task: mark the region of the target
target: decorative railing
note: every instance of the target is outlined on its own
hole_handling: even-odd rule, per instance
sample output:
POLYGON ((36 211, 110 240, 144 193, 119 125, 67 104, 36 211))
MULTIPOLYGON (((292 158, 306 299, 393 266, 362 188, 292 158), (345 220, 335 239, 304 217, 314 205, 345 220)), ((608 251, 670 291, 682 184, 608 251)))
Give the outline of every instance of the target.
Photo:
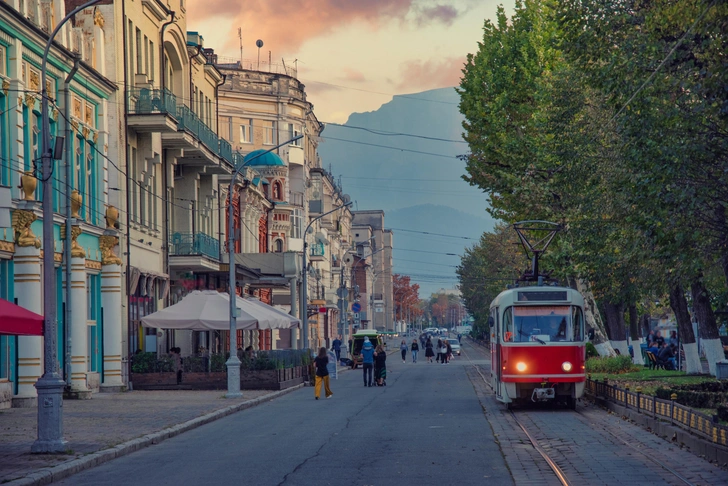
POLYGON ((175 95, 165 89, 134 88, 128 91, 129 105, 129 114, 165 114, 177 116, 177 103, 175 95))
POLYGON ((129 103, 129 114, 145 115, 150 114, 164 114, 174 117, 177 122, 177 131, 188 131, 212 152, 224 159, 235 167, 244 164, 244 156, 238 152, 233 150, 231 144, 226 140, 221 138, 188 107, 182 104, 178 105, 176 96, 172 93, 165 89, 135 88, 127 92, 129 103))
POLYGON ((667 420, 671 423, 723 446, 728 446, 728 426, 718 423, 715 418, 678 403, 674 400, 667 400, 617 387, 608 383, 606 379, 601 382, 596 380, 586 379, 586 391, 596 396, 603 398, 657 419, 667 420))
POLYGON ((170 256, 204 255, 214 259, 219 259, 220 255, 220 245, 218 240, 204 233, 183 233, 175 232, 170 237, 170 256))

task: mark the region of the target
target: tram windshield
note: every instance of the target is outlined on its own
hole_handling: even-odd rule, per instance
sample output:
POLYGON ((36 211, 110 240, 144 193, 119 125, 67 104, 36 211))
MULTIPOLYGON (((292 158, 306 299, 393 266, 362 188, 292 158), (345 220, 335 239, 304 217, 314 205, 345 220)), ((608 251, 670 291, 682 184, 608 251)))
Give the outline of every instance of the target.
POLYGON ((504 311, 503 320, 503 342, 530 342, 544 344, 548 342, 574 342, 583 341, 583 318, 581 308, 573 306, 521 306, 509 307, 504 311))

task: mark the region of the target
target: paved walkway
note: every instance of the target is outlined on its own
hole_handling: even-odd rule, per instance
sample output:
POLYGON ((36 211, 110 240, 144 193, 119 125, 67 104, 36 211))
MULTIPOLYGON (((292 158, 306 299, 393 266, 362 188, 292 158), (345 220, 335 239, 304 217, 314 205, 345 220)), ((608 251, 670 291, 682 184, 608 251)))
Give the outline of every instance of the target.
POLYGON ((91 453, 116 446, 120 444, 194 419, 219 410, 276 393, 271 391, 243 391, 243 398, 230 400, 224 398, 224 391, 138 391, 122 393, 95 394, 91 400, 64 400, 64 438, 68 441, 66 454, 54 455, 35 455, 30 453, 31 446, 37 436, 37 408, 20 408, 0 410, 0 484, 76 459, 91 453))

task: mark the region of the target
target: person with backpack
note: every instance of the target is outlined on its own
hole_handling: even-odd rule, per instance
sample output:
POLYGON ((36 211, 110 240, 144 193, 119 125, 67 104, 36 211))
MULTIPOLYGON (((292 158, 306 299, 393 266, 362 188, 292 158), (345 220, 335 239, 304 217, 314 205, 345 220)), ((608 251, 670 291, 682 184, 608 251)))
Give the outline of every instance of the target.
POLYGON ((373 377, 374 352, 374 348, 368 337, 365 336, 361 351, 364 383, 364 387, 372 387, 373 377))
POLYGON ((400 347, 401 354, 402 358, 403 364, 406 363, 406 356, 408 348, 408 347, 405 340, 402 340, 400 347))
POLYGON ((412 358, 412 362, 415 363, 417 362, 417 357, 419 349, 419 345, 418 344, 417 339, 413 339, 412 345, 411 346, 412 358))

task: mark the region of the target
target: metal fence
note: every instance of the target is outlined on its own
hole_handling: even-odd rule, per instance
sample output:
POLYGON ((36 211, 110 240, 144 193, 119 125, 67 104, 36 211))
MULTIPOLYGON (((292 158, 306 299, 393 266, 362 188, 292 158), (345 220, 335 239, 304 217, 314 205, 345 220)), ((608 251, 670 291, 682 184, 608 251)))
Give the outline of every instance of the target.
POLYGON ((220 245, 218 240, 204 233, 187 233, 175 232, 170 235, 170 256, 177 256, 200 255, 205 255, 214 259, 220 258, 220 245))
POLYGON ((717 419, 671 400, 660 399, 654 396, 619 388, 615 385, 610 385, 606 380, 602 382, 586 379, 586 391, 596 396, 601 397, 657 419, 667 420, 671 423, 723 446, 728 446, 728 426, 717 423, 717 419))

